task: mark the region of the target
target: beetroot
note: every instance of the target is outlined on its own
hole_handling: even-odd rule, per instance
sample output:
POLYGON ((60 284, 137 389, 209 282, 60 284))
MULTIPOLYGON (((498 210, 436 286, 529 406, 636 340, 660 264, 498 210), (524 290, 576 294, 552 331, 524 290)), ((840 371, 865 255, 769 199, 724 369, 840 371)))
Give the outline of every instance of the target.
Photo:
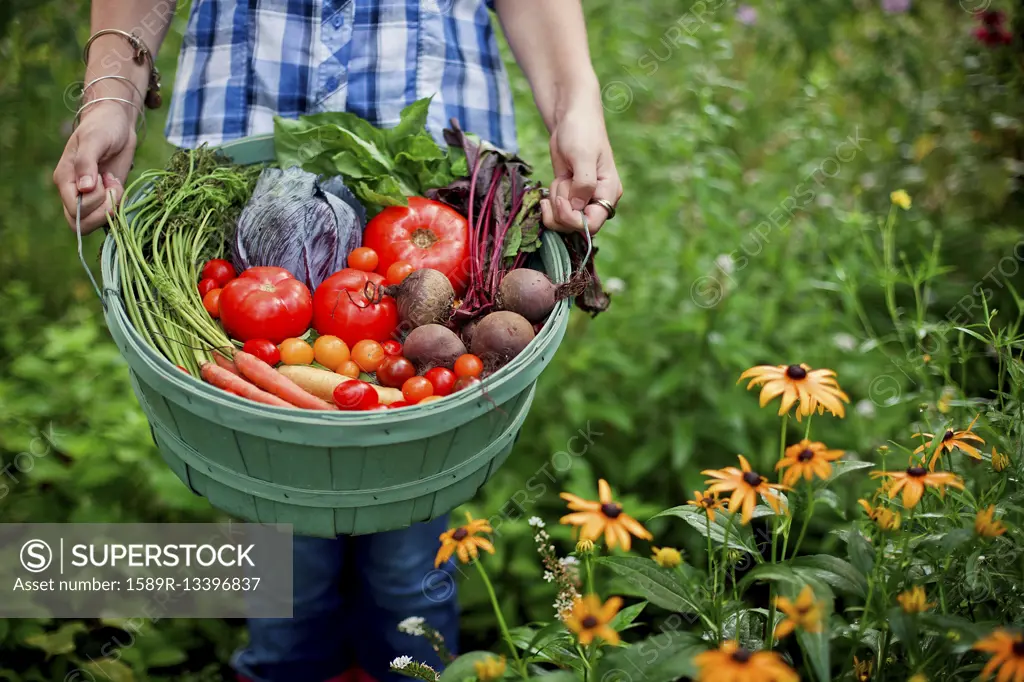
POLYGON ((505 275, 500 284, 496 299, 497 308, 520 314, 531 323, 539 323, 550 314, 558 300, 566 296, 564 288, 555 285, 544 273, 528 268, 518 268, 505 275))
POLYGON ((445 324, 452 318, 455 293, 449 279, 442 273, 434 269, 424 268, 410 273, 399 285, 387 287, 384 292, 396 299, 400 322, 407 328, 416 328, 430 324, 445 324))
POLYGON ((416 328, 409 333, 403 346, 403 355, 415 364, 419 375, 435 367, 452 368, 457 358, 467 352, 465 345, 454 332, 447 328, 437 324, 428 324, 416 328))
POLYGON ((527 319, 517 313, 506 311, 491 312, 481 320, 472 333, 471 352, 481 358, 486 368, 492 370, 499 368, 518 355, 535 336, 533 326, 527 319))

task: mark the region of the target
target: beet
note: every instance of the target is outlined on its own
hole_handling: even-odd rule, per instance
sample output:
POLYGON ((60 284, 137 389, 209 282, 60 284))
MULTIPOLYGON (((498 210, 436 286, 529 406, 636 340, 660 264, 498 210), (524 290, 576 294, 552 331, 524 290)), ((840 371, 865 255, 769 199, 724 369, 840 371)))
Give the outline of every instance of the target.
POLYGON ((451 369, 458 357, 466 353, 466 347, 456 334, 449 329, 438 324, 428 324, 413 329, 407 337, 403 346, 403 355, 416 365, 419 375, 435 367, 443 367, 451 369))
POLYGON ((539 323, 550 314, 558 300, 566 295, 544 273, 528 268, 520 268, 510 271, 502 280, 497 295, 496 302, 499 309, 517 313, 532 323, 539 323))
POLYGON ((519 354, 535 336, 533 326, 527 319, 520 314, 508 311, 491 312, 481 320, 472 333, 471 351, 484 362, 485 368, 492 370, 502 366, 519 354))
POLYGON ((424 268, 410 273, 399 285, 387 287, 385 293, 395 298, 401 323, 407 328, 416 328, 430 324, 446 324, 452 317, 455 292, 448 278, 442 273, 434 269, 424 268))
POLYGON ((477 318, 471 320, 462 326, 460 333, 461 338, 467 347, 471 347, 472 343, 473 334, 481 319, 482 318, 477 318))

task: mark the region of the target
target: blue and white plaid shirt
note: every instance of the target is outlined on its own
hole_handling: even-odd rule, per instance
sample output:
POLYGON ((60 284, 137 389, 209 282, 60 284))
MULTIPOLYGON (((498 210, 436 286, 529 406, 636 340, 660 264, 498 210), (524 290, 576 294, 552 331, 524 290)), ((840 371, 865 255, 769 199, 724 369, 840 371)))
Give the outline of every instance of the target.
POLYGON ((383 128, 397 124, 401 109, 416 100, 433 95, 427 128, 439 142, 450 117, 457 118, 464 129, 511 151, 516 145, 512 97, 490 18, 490 0, 194 0, 179 61, 166 131, 170 143, 189 148, 206 142, 212 145, 240 137, 273 131, 273 116, 292 117, 322 111, 350 111, 383 128))

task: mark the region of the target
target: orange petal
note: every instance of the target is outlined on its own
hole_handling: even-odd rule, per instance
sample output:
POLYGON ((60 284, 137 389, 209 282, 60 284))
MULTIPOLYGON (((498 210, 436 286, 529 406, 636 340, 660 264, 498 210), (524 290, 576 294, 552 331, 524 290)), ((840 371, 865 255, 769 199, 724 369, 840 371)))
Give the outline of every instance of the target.
POLYGON ((612 496, 609 484, 604 479, 600 479, 598 483, 600 503, 605 504, 613 502, 612 496))

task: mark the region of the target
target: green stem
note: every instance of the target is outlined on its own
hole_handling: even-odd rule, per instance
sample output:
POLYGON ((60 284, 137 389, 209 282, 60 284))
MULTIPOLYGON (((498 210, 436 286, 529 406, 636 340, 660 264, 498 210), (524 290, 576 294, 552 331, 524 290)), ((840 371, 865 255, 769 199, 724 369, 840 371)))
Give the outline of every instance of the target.
POLYGON ((799 533, 794 547, 793 556, 797 556, 801 545, 809 526, 809 523, 816 505, 816 500, 813 489, 813 485, 808 484, 809 492, 809 504, 799 533))
POLYGON ((527 669, 518 654, 517 648, 512 639, 499 604, 497 598, 494 588, 484 568, 479 560, 472 561, 481 576, 491 601, 501 632, 524 679, 528 677, 527 669))

